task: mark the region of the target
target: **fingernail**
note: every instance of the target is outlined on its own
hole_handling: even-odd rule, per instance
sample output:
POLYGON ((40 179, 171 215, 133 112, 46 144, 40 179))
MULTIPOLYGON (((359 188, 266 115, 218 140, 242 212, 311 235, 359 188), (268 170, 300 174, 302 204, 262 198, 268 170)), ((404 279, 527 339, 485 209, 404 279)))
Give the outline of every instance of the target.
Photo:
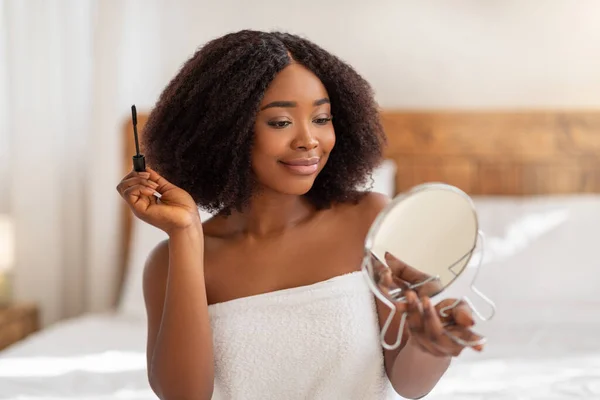
POLYGON ((163 196, 159 193, 155 191, 154 194, 154 196, 158 198, 159 199, 163 196))
POLYGON ((156 189, 159 185, 158 183, 152 181, 148 181, 150 186, 151 186, 156 189))

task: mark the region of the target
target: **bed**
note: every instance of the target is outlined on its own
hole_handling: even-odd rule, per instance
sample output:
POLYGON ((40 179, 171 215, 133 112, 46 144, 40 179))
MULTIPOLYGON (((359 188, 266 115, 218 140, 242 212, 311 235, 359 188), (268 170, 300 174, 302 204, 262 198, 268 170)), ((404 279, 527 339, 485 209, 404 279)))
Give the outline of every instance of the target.
MULTIPOLYGON (((479 327, 490 339, 484 354, 464 351, 427 399, 539 399, 600 398, 600 342, 597 338, 600 325, 600 300, 596 294, 600 276, 596 269, 600 264, 595 253, 600 231, 600 112, 414 112, 382 110, 382 118, 389 142, 386 152, 387 161, 376 172, 374 189, 392 195, 425 181, 443 181, 457 186, 473 196, 488 243, 479 285, 498 305, 498 313, 495 319, 479 327)), ((53 400, 156 399, 147 383, 145 367, 145 318, 141 287, 142 266, 149 249, 164 237, 163 233, 134 219, 125 206, 123 210, 121 288, 118 306, 113 312, 87 315, 61 322, 34 335, 0 353, 0 400, 53 400)), ((123 127, 123 172, 129 169, 134 147, 130 123, 123 127)), ((141 129, 147 116, 140 113, 138 119, 141 129)))

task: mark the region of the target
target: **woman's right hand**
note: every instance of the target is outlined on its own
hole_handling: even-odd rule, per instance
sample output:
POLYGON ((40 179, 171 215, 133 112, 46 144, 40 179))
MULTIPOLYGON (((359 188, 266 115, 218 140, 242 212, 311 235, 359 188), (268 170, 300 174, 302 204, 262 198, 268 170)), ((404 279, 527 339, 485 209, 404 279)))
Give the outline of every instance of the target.
POLYGON ((130 207, 136 217, 164 231, 169 235, 178 230, 185 229, 196 225, 201 226, 200 218, 197 206, 192 197, 184 190, 174 185, 150 168, 146 168, 146 172, 140 172, 132 171, 124 177, 117 186, 117 190, 130 207), (159 200, 155 195, 155 191, 161 195, 159 200))

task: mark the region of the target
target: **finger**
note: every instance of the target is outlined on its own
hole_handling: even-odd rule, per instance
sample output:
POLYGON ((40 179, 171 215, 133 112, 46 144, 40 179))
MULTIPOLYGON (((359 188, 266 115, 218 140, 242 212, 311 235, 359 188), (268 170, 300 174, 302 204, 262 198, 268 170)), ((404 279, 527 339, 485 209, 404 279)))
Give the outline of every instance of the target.
POLYGON ((407 305, 407 324, 411 335, 419 336, 424 334, 423 307, 414 291, 407 291, 405 297, 407 305))
POLYGON ((393 277, 391 269, 388 268, 375 257, 372 257, 372 262, 373 270, 377 283, 383 285, 390 288, 393 284, 393 277))
POLYGON ((431 340, 430 336, 427 334, 422 334, 414 338, 421 342, 432 354, 436 352, 441 355, 452 356, 454 357, 459 356, 465 347, 454 339, 450 337, 449 331, 444 330, 440 336, 441 337, 436 338, 435 342, 431 340))
POLYGON ((398 259, 388 252, 385 253, 385 258, 388 265, 393 271, 395 276, 411 284, 415 284, 423 281, 429 278, 430 276, 410 266, 402 261, 398 259))
MULTIPOLYGON (((464 350, 465 346, 450 336, 453 335, 446 330, 444 330, 438 339, 437 338, 435 343, 429 342, 430 345, 442 353, 451 356, 455 357, 459 356, 462 352, 464 350)), ((428 338, 425 335, 424 338, 428 338)))
POLYGON ((425 296, 430 298, 435 296, 441 292, 444 288, 439 279, 430 279, 425 283, 421 285, 416 286, 412 285, 412 289, 416 291, 421 298, 425 296))
POLYGON ((468 328, 457 325, 446 327, 445 335, 448 337, 448 340, 452 341, 454 346, 463 347, 463 345, 457 342, 456 338, 468 344, 472 343, 474 344, 469 346, 474 350, 479 352, 483 350, 485 343, 485 337, 475 332, 468 328))
POLYGON ((395 286, 396 286, 404 290, 405 291, 412 290, 410 289, 410 285, 408 282, 404 281, 392 274, 392 280, 395 286))
POLYGON ((374 280, 384 294, 385 294, 392 300, 402 297, 404 291, 408 286, 407 284, 399 280, 393 275, 392 270, 379 261, 376 257, 372 257, 372 264, 374 276, 374 280), (394 295, 389 293, 394 290, 394 295))
POLYGON ((140 176, 147 179, 150 177, 150 173, 146 171, 142 171, 140 172, 136 171, 132 168, 128 174, 123 177, 123 180, 138 176, 140 176))
POLYGON ((463 300, 457 301, 457 299, 446 299, 439 303, 436 307, 437 312, 443 322, 447 324, 448 323, 458 324, 467 327, 472 326, 476 323, 473 318, 471 309, 467 303, 463 300), (446 309, 454 304, 456 304, 451 309, 446 309))
POLYGON ((424 297, 421 301, 423 308, 423 317, 424 333, 426 338, 430 341, 435 344, 439 343, 444 337, 443 335, 444 327, 442 323, 437 314, 437 313, 428 297, 424 297))
POLYGON ((147 166, 146 171, 150 173, 150 175, 149 179, 152 181, 156 182, 161 190, 165 190, 169 188, 173 185, 163 177, 154 170, 148 167, 147 166))
POLYGON ((143 185, 135 185, 128 188, 123 192, 123 196, 128 203, 134 206, 140 205, 140 203, 147 207, 151 204, 151 199, 155 191, 152 189, 143 185))
POLYGON ((137 185, 143 185, 147 187, 154 189, 152 190, 157 190, 159 186, 157 183, 150 180, 146 178, 135 176, 136 177, 129 178, 121 181, 117 186, 117 191, 122 194, 127 188, 137 185))
POLYGON ((452 312, 452 316, 455 322, 460 325, 467 327, 474 326, 475 322, 473 318, 471 309, 466 302, 462 301, 457 306, 453 308, 452 312))
POLYGON ((151 180, 147 177, 141 176, 135 176, 121 181, 121 183, 120 183, 122 187, 126 188, 135 184, 143 184, 150 187, 155 188, 159 186, 157 183, 151 180))

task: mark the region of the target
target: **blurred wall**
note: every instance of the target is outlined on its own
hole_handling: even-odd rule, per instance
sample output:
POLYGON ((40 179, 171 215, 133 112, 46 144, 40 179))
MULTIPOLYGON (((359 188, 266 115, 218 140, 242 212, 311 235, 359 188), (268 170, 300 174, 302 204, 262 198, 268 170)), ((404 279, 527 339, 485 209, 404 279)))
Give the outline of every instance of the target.
POLYGON ((584 108, 600 106, 600 2, 592 0, 461 0, 451 1, 347 0, 288 2, 267 0, 248 2, 226 0, 221 2, 176 1, 154 8, 132 1, 126 2, 127 14, 133 23, 128 29, 137 31, 127 43, 128 49, 137 55, 128 67, 137 68, 140 74, 150 73, 155 78, 150 82, 134 81, 129 88, 137 99, 154 100, 162 87, 197 46, 212 38, 229 31, 244 28, 266 29, 279 28, 304 35, 348 61, 372 83, 381 104, 386 107, 427 108, 584 108), (161 66, 151 66, 152 71, 143 71, 146 67, 142 61, 153 52, 163 61, 161 66))

